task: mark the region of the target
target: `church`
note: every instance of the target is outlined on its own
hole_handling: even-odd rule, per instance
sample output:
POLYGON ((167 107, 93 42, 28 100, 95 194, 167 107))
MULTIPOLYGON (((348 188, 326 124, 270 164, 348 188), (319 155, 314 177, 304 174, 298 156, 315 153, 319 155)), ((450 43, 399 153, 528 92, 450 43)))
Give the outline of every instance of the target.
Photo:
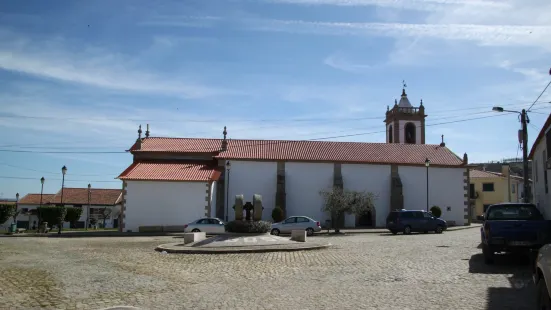
POLYGON ((345 215, 343 227, 385 227, 387 214, 394 209, 424 210, 428 207, 439 206, 443 217, 450 225, 469 225, 468 191, 469 178, 467 153, 461 159, 443 144, 425 144, 425 108, 422 101, 418 107, 412 106, 403 88, 400 100, 386 110, 386 143, 314 141, 228 139, 226 126, 221 139, 201 138, 172 138, 151 136, 148 124, 144 138, 140 126, 138 139, 129 150, 133 157, 133 163, 117 177, 123 182, 123 193, 120 231, 181 231, 185 224, 206 216, 229 220, 234 219, 233 205, 236 195, 243 194, 246 201, 252 201, 254 193, 262 195, 264 209, 262 218, 270 221, 273 208, 279 206, 285 210, 287 216, 304 215, 323 223, 331 217, 322 211, 323 200, 319 192, 338 185, 350 190, 367 191, 376 194, 375 209, 363 216, 345 215))

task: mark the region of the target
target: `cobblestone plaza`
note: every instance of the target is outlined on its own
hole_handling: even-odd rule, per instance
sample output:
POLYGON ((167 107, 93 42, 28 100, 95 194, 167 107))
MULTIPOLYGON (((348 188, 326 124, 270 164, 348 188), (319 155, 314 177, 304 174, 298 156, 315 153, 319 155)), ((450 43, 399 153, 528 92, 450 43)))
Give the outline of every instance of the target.
POLYGON ((247 254, 203 255, 165 254, 153 251, 158 244, 176 242, 174 237, 45 238, 0 238, 0 309, 100 309, 117 305, 128 305, 146 309, 432 309, 532 309, 534 305, 534 287, 531 283, 529 266, 513 258, 505 257, 497 261, 495 266, 484 266, 479 247, 479 228, 435 234, 416 234, 408 236, 372 233, 342 236, 316 236, 312 238, 324 239, 333 244, 328 250, 247 254))

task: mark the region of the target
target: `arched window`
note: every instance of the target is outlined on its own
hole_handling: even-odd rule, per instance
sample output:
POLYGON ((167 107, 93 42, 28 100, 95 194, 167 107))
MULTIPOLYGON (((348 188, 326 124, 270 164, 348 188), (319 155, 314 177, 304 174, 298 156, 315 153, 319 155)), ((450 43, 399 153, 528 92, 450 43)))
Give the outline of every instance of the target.
POLYGON ((393 127, 391 124, 388 129, 388 141, 389 143, 393 143, 393 127))
POLYGON ((405 132, 405 143, 411 144, 415 144, 416 142, 416 126, 412 123, 407 123, 405 126, 404 130, 405 132))

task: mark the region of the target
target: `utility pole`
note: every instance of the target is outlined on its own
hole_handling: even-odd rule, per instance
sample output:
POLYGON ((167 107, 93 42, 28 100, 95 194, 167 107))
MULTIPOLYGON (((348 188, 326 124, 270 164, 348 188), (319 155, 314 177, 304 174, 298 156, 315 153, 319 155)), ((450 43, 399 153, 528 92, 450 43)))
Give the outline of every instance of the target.
POLYGON ((530 203, 530 188, 528 178, 528 142, 527 125, 528 119, 525 108, 521 112, 522 134, 523 161, 523 177, 524 197, 523 201, 526 203, 530 203))

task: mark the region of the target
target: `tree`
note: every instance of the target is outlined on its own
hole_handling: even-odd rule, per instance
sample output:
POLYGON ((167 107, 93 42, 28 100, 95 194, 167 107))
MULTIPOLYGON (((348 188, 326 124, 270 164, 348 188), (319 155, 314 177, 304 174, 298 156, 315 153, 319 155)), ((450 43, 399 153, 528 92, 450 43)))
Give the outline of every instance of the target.
POLYGON ((16 209, 15 205, 9 204, 0 204, 0 225, 3 224, 15 214, 16 210, 16 209))
POLYGON ((59 205, 55 206, 43 206, 37 208, 42 222, 47 222, 49 226, 55 225, 59 225, 59 231, 61 231, 62 223, 64 222, 67 210, 66 206, 59 205))
POLYGON ((64 220, 65 222, 69 222, 73 228, 76 224, 76 223, 80 218, 82 214, 83 210, 81 209, 83 208, 70 207, 66 208, 66 214, 64 220))
POLYGON ((324 203, 322 211, 327 212, 332 215, 333 220, 332 221, 336 232, 339 232, 341 227, 339 219, 341 219, 346 214, 352 214, 359 216, 366 214, 374 209, 374 201, 377 197, 373 193, 364 191, 354 191, 342 189, 337 187, 334 187, 330 189, 320 191, 320 195, 323 197, 324 203))
POLYGON ((102 209, 100 211, 100 216, 103 222, 103 228, 105 228, 105 223, 107 218, 109 218, 112 212, 112 208, 106 206, 102 209))

